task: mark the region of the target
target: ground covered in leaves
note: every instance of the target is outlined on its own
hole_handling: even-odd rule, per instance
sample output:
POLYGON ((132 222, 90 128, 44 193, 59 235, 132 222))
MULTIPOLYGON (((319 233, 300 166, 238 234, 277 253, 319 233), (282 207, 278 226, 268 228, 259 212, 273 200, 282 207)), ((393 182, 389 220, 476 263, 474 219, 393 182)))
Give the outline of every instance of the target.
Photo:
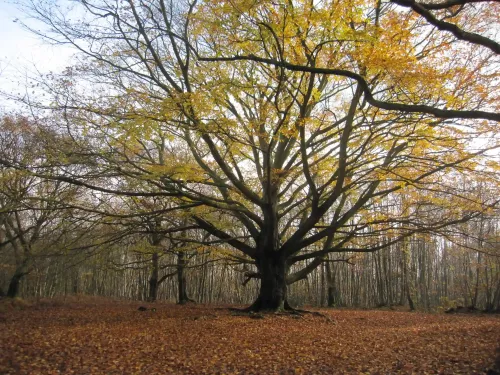
POLYGON ((139 303, 87 299, 56 304, 46 303, 20 306, 0 304, 0 374, 254 374, 483 374, 494 365, 500 338, 500 317, 491 315, 454 315, 383 311, 337 310, 318 309, 324 316, 308 314, 301 316, 281 315, 243 316, 219 307, 198 305, 180 306, 163 303, 155 303, 156 311, 138 311, 139 303))

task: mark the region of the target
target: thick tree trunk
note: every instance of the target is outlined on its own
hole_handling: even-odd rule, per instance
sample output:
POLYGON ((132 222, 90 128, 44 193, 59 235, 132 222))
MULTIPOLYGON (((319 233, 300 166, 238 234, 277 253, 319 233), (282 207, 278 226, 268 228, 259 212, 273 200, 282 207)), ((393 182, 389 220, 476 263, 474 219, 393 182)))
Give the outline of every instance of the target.
POLYGON ((259 294, 256 300, 248 309, 250 311, 278 311, 291 308, 286 301, 286 270, 287 270, 285 258, 278 252, 271 252, 269 253, 264 253, 257 261, 261 282, 259 294))
POLYGON ((14 298, 18 296, 19 292, 20 282, 25 273, 21 272, 18 272, 16 269, 16 272, 11 279, 8 289, 7 293, 7 297, 12 298, 14 298))
POLYGON ((22 260, 22 261, 17 267, 10 281, 9 286, 7 292, 7 297, 14 298, 18 296, 20 287, 21 279, 31 271, 29 271, 30 265, 30 259, 27 257, 22 260))

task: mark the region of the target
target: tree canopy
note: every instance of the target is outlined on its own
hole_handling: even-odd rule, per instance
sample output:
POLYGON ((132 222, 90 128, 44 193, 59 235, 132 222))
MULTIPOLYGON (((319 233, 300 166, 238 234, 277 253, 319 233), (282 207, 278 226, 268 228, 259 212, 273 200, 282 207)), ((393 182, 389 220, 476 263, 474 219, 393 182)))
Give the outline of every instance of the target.
POLYGON ((412 1, 282 1, 254 0, 171 2, 160 0, 120 1, 80 0, 69 9, 58 3, 35 1, 25 3, 27 12, 50 27, 50 31, 38 33, 52 42, 71 44, 80 51, 79 61, 61 76, 45 77, 39 81, 50 95, 54 126, 59 133, 58 156, 66 161, 55 173, 18 161, 3 161, 40 176, 115 194, 164 197, 183 210, 183 215, 210 235, 232 246, 244 259, 255 263, 261 283, 260 293, 251 310, 286 308, 286 285, 305 277, 333 252, 369 252, 381 249, 419 232, 438 232, 450 225, 465 222, 497 207, 496 194, 477 194, 483 185, 497 189, 498 164, 492 156, 498 147, 499 96, 498 73, 498 45, 493 37, 492 24, 498 25, 499 3, 468 1, 423 4, 412 1))

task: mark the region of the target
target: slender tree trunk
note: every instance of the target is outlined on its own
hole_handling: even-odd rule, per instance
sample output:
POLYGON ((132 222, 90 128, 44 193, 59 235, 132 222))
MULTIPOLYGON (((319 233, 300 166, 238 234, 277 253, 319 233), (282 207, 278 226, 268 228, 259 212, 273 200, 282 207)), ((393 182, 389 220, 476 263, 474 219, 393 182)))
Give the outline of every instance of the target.
POLYGON ((412 298, 411 295, 409 286, 407 286, 407 298, 410 310, 413 311, 415 310, 415 306, 412 298))
POLYGON ((187 289, 187 285, 185 273, 186 265, 187 263, 185 258, 185 254, 182 250, 177 253, 177 267, 178 289, 178 304, 185 304, 189 302, 195 302, 188 297, 187 289))
POLYGON ((480 271, 481 267, 482 255, 479 251, 476 266, 476 270, 474 292, 471 302, 471 307, 475 308, 477 304, 478 300, 480 283, 480 271))
POLYGON ((380 307, 387 306, 387 302, 386 298, 385 293, 384 279, 382 275, 382 264, 381 251, 377 251, 373 256, 374 256, 376 274, 377 294, 378 298, 377 307, 380 307))
POLYGON ((155 302, 157 299, 158 289, 158 285, 159 263, 159 255, 156 251, 152 255, 152 269, 149 281, 149 293, 148 300, 151 302, 155 302))
POLYGON ((492 296, 492 287, 490 283, 489 272, 489 271, 491 267, 491 263, 490 261, 487 257, 485 260, 485 268, 484 266, 485 272, 484 278, 485 286, 485 306, 487 310, 489 306, 491 306, 492 296))
POLYGON ((330 307, 335 307, 336 301, 335 279, 335 271, 332 266, 333 265, 326 261, 325 266, 326 270, 327 288, 327 306, 330 307))
POLYGON ((495 297, 494 297, 491 309, 497 312, 500 312, 500 282, 499 282, 496 289, 495 297))
POLYGON ((402 298, 403 300, 403 296, 406 297, 411 311, 415 310, 414 302, 411 296, 411 288, 410 283, 409 270, 408 261, 409 263, 408 254, 409 248, 406 242, 403 242, 402 257, 403 281, 403 285, 402 298))
POLYGON ((77 294, 79 293, 78 282, 79 276, 78 269, 75 269, 74 272, 72 279, 72 294, 76 295, 77 294))
POLYGON ((325 264, 324 262, 320 269, 321 271, 321 275, 320 273, 321 278, 320 293, 320 304, 319 304, 322 308, 325 304, 325 291, 327 287, 326 276, 326 263, 328 263, 327 261, 325 264))
MULTIPOLYGON (((482 252, 478 251, 477 253, 476 272, 476 278, 475 282, 474 293, 471 303, 471 307, 475 308, 478 302, 480 280, 482 257, 482 252)), ((482 218, 479 224, 480 225, 478 239, 478 243, 477 245, 479 249, 482 249, 484 234, 484 222, 482 218)))

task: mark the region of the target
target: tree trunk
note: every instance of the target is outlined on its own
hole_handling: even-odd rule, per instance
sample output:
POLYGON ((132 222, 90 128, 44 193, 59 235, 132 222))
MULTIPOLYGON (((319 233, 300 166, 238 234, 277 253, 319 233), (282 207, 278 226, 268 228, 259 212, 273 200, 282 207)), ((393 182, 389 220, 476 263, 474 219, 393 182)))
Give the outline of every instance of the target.
POLYGON ((14 298, 18 296, 19 292, 20 282, 24 274, 23 272, 19 272, 17 269, 15 273, 13 276, 10 281, 7 293, 7 297, 12 298, 14 298))
POLYGON ((475 275, 476 281, 475 279, 474 293, 471 302, 471 307, 475 308, 477 304, 479 294, 480 284, 480 273, 482 257, 482 253, 478 251, 478 256, 476 266, 476 277, 475 275))
POLYGON ((415 306, 412 297, 411 299, 410 289, 407 285, 407 298, 410 310, 413 311, 415 310, 415 306))
POLYGON ((75 271, 72 278, 72 294, 76 295, 79 293, 78 282, 79 276, 78 269, 75 269, 75 271))
POLYGON ((291 308, 286 301, 286 276, 287 270, 285 258, 278 252, 265 252, 257 260, 257 264, 259 271, 261 282, 259 294, 256 300, 248 309, 250 311, 279 311, 291 308))
POLYGON ((500 279, 499 282, 498 281, 492 304, 491 305, 490 311, 493 311, 500 312, 500 279))
POLYGON ((18 297, 20 285, 21 280, 25 275, 29 273, 28 269, 28 265, 30 261, 29 258, 25 258, 20 265, 18 265, 12 278, 11 279, 7 293, 7 297, 12 298, 18 297))
POLYGON ((159 267, 158 262, 159 256, 157 252, 152 253, 152 270, 151 275, 149 281, 149 294, 148 299, 150 302, 154 302, 157 300, 158 286, 158 279, 159 267))
POLYGON ((185 273, 186 261, 185 254, 182 250, 177 253, 177 267, 178 289, 178 304, 185 304, 189 302, 195 302, 188 297, 187 290, 187 285, 185 273))
POLYGON ((327 289, 326 274, 326 263, 329 263, 327 262, 321 266, 321 276, 320 295, 320 305, 322 308, 325 304, 325 290, 327 289))
POLYGON ((332 265, 328 262, 326 262, 325 265, 326 270, 327 288, 327 306, 330 307, 335 307, 336 303, 336 299, 335 276, 335 270, 334 270, 332 265))

